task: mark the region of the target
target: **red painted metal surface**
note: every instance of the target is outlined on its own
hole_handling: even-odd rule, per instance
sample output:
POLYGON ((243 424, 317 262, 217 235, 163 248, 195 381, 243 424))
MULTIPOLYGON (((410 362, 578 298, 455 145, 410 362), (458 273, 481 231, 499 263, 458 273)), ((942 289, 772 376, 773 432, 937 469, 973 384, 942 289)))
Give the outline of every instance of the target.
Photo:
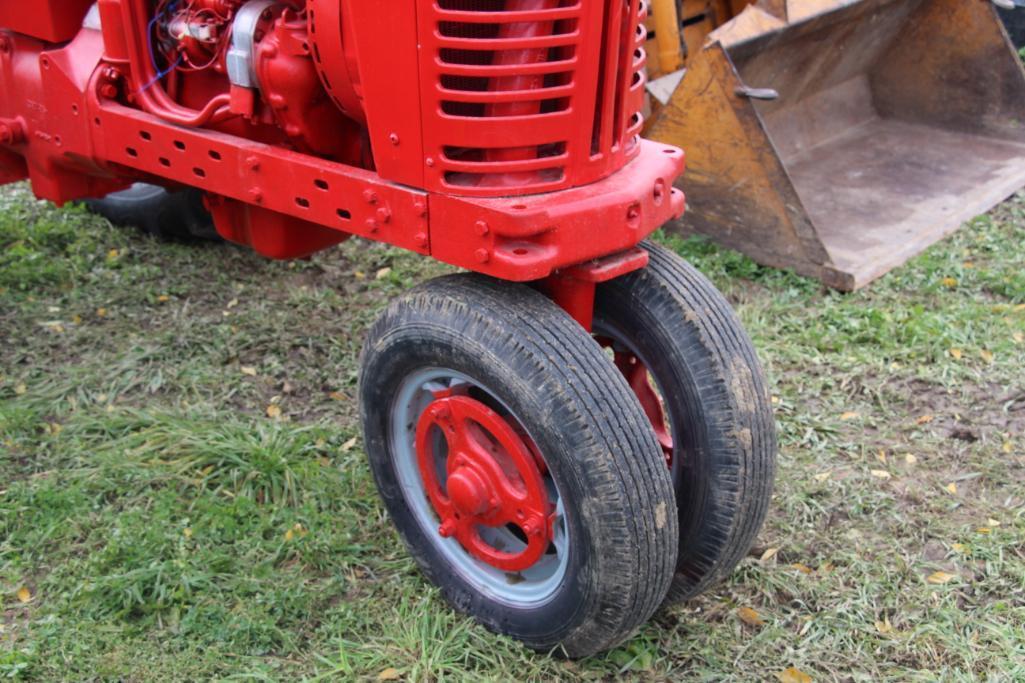
POLYGON ((95 0, 35 0, 31 2, 22 2, 7 0, 0 3, 0 25, 15 32, 41 40, 56 43, 71 40, 78 32, 86 15, 95 0))
POLYGON ((462 195, 503 196, 552 191, 591 182, 614 172, 638 153, 645 74, 643 19, 647 8, 640 0, 561 1, 557 0, 418 0, 422 110, 427 189, 462 195))
MULTIPOLYGON (((250 90, 229 83, 224 59, 233 15, 245 0, 182 0, 177 4, 139 0, 98 0, 103 30, 82 28, 64 44, 31 37, 34 6, 6 2, 0 29, 0 182, 29 177, 38 196, 60 203, 105 194, 138 180, 204 189, 221 234, 277 258, 300 257, 355 235, 389 243, 506 280, 533 281, 590 260, 627 250, 683 209, 683 196, 670 188, 684 166, 680 150, 638 140, 644 59, 639 24, 645 10, 640 0, 409 0, 384 4, 344 0, 285 1, 275 10, 276 24, 256 35, 255 64, 260 87, 250 90), (191 21, 202 25, 200 39, 177 28, 191 21)), ((558 278, 547 287, 558 300, 587 299, 571 292, 578 278, 558 278)), ((44 6, 78 13, 83 4, 50 0, 44 6)))
POLYGON ((512 572, 524 570, 535 564, 547 550, 551 540, 553 507, 549 501, 538 458, 507 421, 484 404, 468 396, 454 396, 449 392, 439 392, 437 399, 427 406, 417 425, 416 449, 421 476, 429 499, 440 519, 439 534, 454 538, 474 557, 501 570, 512 572), (479 527, 505 527, 509 525, 519 528, 526 542, 521 551, 509 552, 493 547, 481 537, 479 527), (444 481, 439 475, 439 464, 442 454, 437 451, 443 441, 445 446, 444 481))
POLYGON ((654 384, 649 370, 637 355, 615 343, 612 339, 605 337, 596 337, 597 341, 605 348, 612 349, 614 354, 614 362, 625 378, 638 399, 653 428, 668 466, 672 467, 674 456, 674 443, 663 402, 654 384))
POLYGON ((547 294, 585 329, 590 331, 592 327, 596 289, 597 284, 608 281, 647 266, 649 259, 648 251, 635 247, 625 251, 596 259, 589 262, 558 271, 539 283, 540 289, 547 294))

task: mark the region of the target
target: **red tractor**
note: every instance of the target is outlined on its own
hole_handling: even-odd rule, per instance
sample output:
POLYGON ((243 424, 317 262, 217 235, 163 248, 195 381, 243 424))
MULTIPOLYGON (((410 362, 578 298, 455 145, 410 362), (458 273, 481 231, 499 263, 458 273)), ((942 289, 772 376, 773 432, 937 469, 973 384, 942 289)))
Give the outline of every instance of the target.
POLYGON ((424 283, 392 303, 369 332, 362 359, 360 394, 366 453, 383 500, 411 553, 453 606, 537 649, 582 656, 611 647, 633 632, 667 599, 687 599, 727 575, 749 548, 770 503, 776 444, 766 387, 751 344, 724 298, 702 276, 669 251, 643 240, 662 224, 684 212, 684 196, 673 186, 685 163, 681 150, 640 139, 645 80, 645 3, 638 0, 39 0, 0 3, 0 183, 29 179, 37 196, 59 203, 121 192, 136 182, 199 192, 219 234, 277 260, 302 257, 357 236, 418 252, 470 271, 424 283))

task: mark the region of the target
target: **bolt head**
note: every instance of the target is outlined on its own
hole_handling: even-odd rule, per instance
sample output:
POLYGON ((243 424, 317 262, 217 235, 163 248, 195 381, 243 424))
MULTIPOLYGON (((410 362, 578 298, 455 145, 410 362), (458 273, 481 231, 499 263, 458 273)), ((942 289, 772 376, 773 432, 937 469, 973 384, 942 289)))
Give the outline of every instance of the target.
POLYGON ((489 250, 483 248, 476 250, 475 255, 478 262, 483 263, 487 263, 490 259, 491 255, 489 250))
POLYGON ((367 228, 370 233, 377 233, 379 226, 377 220, 373 218, 368 218, 365 223, 367 228))
POLYGON ((377 194, 372 190, 368 189, 363 192, 363 197, 366 202, 370 204, 375 204, 378 202, 378 198, 377 194))
POLYGON ((427 157, 425 161, 426 166, 431 167, 435 166, 435 160, 431 157, 427 157))
POLYGON ((399 136, 395 133, 391 133, 389 136, 389 140, 393 146, 398 146, 400 142, 400 140, 399 136))
POLYGON ((439 526, 439 534, 443 537, 448 538, 452 536, 456 533, 457 527, 455 521, 451 519, 447 519, 439 526))
POLYGON ((488 223, 484 220, 478 220, 475 225, 475 230, 478 235, 483 236, 487 235, 490 231, 488 223))
POLYGON ((263 199, 263 195, 262 191, 258 188, 254 187, 249 190, 249 195, 254 203, 262 203, 263 199))
POLYGON ((422 247, 426 247, 428 243, 428 237, 426 233, 421 232, 414 235, 414 240, 417 246, 422 247))
POLYGON ((377 218, 379 222, 386 224, 390 222, 392 217, 391 211, 386 207, 382 207, 377 210, 377 218))

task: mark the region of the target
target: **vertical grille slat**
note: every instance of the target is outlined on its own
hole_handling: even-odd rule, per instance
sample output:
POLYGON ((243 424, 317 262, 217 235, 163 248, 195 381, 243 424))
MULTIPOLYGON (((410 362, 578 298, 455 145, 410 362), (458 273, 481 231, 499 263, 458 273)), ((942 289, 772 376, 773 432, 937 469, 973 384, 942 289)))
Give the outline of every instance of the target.
POLYGON ((637 77, 636 38, 644 8, 641 0, 420 0, 419 17, 422 48, 421 68, 424 137, 428 184, 454 194, 497 196, 546 192, 589 183, 610 174, 627 162, 636 148, 643 83, 638 98, 637 77))

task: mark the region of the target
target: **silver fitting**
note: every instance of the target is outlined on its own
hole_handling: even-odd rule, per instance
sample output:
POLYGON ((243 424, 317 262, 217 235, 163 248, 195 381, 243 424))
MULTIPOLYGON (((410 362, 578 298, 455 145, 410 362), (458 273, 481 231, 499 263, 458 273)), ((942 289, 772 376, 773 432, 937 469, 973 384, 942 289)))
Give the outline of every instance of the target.
POLYGON ((267 11, 280 3, 275 0, 252 0, 238 9, 232 22, 232 42, 226 57, 226 64, 229 80, 234 85, 258 90, 259 86, 254 66, 255 62, 256 33, 267 11))

